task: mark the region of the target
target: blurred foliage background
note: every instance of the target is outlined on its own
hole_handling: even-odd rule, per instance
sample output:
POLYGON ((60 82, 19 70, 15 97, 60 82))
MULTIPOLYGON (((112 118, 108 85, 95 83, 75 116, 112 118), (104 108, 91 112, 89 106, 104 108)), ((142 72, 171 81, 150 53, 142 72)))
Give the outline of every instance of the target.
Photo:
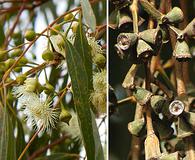
MULTIPOLYGON (((131 150, 131 135, 128 130, 127 126, 130 121, 133 121, 135 112, 135 104, 130 103, 126 103, 126 104, 118 106, 118 111, 113 114, 113 115, 109 117, 109 154, 110 160, 127 160, 129 154, 131 150)), ((117 42, 117 36, 122 32, 132 32, 134 26, 130 24, 126 30, 121 30, 117 28, 115 29, 109 28, 109 83, 114 89, 116 96, 118 101, 127 97, 127 94, 125 90, 122 86, 122 83, 129 69, 132 64, 128 58, 120 59, 115 50, 114 46, 117 42)), ((186 9, 184 12, 186 12, 187 16, 185 19, 189 23, 194 17, 195 1, 185 0, 179 1, 172 1, 173 6, 180 6, 180 1, 185 5, 186 9)), ((189 71, 191 83, 195 84, 195 75, 194 77, 195 69, 195 39, 190 39, 189 43, 188 43, 190 47, 191 53, 193 57, 190 61, 189 71)), ((163 62, 170 58, 172 54, 172 48, 169 42, 163 45, 160 56, 163 62)), ((139 26, 139 31, 142 31, 146 29, 148 24, 148 15, 143 9, 139 3, 139 15, 145 20, 141 26, 139 26)), ((144 68, 143 66, 139 68, 136 77, 144 77, 144 68)), ((115 7, 109 0, 109 16, 114 11, 115 7)), ((156 6, 158 9, 160 1, 156 0, 156 6)), ((166 70, 169 75, 170 70, 166 70)))

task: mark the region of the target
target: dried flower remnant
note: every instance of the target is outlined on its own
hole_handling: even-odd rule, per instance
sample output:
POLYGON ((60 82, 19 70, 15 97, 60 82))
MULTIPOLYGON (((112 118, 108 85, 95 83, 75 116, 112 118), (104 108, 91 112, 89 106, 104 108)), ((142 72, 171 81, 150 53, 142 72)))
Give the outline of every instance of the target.
POLYGON ((101 45, 98 44, 98 41, 95 40, 95 37, 87 37, 88 43, 89 44, 91 48, 91 53, 93 58, 96 54, 104 54, 104 52, 101 46, 101 45))
POLYGON ((106 89, 107 84, 106 81, 106 70, 102 70, 101 72, 98 72, 94 74, 93 79, 93 86, 94 90, 91 94, 90 99, 92 103, 100 113, 105 113, 106 111, 106 92, 107 94, 106 89))

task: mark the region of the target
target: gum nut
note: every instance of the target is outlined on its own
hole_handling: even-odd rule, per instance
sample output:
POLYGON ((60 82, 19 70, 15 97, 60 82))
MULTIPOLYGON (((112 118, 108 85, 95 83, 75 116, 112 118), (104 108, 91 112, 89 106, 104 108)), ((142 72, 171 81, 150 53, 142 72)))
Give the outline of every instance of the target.
POLYGON ((137 34, 133 33, 120 33, 117 38, 117 44, 119 45, 122 50, 127 50, 128 48, 136 43, 138 37, 137 34))
POLYGON ((178 100, 175 100, 171 102, 169 106, 169 109, 170 113, 176 116, 179 116, 184 110, 184 103, 182 101, 178 100))
POLYGON ((173 56, 177 57, 175 58, 182 61, 187 60, 193 57, 192 56, 190 53, 190 50, 188 44, 183 40, 184 41, 179 41, 179 39, 176 43, 175 48, 173 52, 173 56))

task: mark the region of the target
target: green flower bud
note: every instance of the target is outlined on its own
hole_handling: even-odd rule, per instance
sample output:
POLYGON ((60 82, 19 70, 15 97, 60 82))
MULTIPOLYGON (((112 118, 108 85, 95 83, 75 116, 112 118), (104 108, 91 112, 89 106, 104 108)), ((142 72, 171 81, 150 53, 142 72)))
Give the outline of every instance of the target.
POLYGON ((56 35, 59 34, 55 31, 53 31, 55 30, 59 31, 61 30, 62 26, 58 24, 54 25, 53 27, 54 30, 51 30, 50 31, 50 35, 56 35))
POLYGON ((33 78, 27 78, 24 82, 26 87, 25 91, 26 89, 26 91, 33 92, 37 89, 38 85, 38 79, 36 78, 37 79, 33 78))
POLYGON ((23 41, 22 34, 18 32, 13 34, 12 33, 12 37, 14 41, 14 44, 17 46, 23 43, 23 41))
POLYGON ((68 124, 69 124, 69 122, 72 117, 72 116, 67 110, 63 109, 62 110, 59 117, 60 121, 64 122, 68 124))
POLYGON ((14 49, 11 53, 11 55, 10 55, 12 58, 20 56, 23 52, 23 50, 18 48, 19 49, 14 49))
POLYGON ((28 59, 26 57, 22 57, 19 61, 18 65, 21 66, 23 66, 28 63, 28 59))
POLYGON ((19 75, 16 79, 16 82, 19 84, 23 84, 26 79, 27 78, 25 74, 23 74, 19 75))
POLYGON ((5 68, 8 69, 9 68, 14 64, 15 60, 11 58, 9 60, 8 58, 5 62, 5 68))
POLYGON ((104 55, 100 54, 96 54, 94 58, 93 59, 95 64, 100 68, 104 68, 106 64, 106 57, 105 59, 104 55))
POLYGON ((15 67, 13 70, 18 73, 22 71, 22 67, 15 67))
POLYGON ((40 94, 44 89, 44 86, 42 86, 38 81, 37 89, 40 94))
POLYGON ((44 87, 44 90, 45 94, 49 94, 54 92, 54 87, 48 82, 47 81, 44 87))
POLYGON ((70 13, 64 16, 64 21, 68 21, 73 20, 74 16, 72 13, 70 13))
POLYGON ((77 30, 79 23, 77 21, 75 24, 74 22, 71 28, 73 33, 76 33, 77 31, 77 30))
POLYGON ((27 41, 33 41, 36 37, 36 33, 31 29, 30 29, 26 31, 24 37, 25 37, 27 41))
POLYGON ((46 61, 50 61, 54 59, 54 55, 52 51, 49 49, 47 49, 43 51, 42 55, 42 59, 46 61))

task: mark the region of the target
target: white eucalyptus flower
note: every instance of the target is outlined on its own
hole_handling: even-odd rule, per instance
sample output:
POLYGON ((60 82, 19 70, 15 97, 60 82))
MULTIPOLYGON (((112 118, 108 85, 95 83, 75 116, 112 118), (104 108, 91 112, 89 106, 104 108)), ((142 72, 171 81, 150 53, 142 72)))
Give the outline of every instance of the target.
POLYGON ((26 117, 27 125, 31 127, 35 127, 37 131, 38 130, 42 128, 41 133, 42 133, 46 131, 50 131, 52 129, 50 128, 55 128, 55 125, 58 120, 59 114, 59 112, 55 109, 50 107, 52 102, 48 99, 46 101, 42 101, 37 94, 33 92, 36 89, 32 86, 35 81, 33 80, 35 79, 27 79, 23 85, 16 87, 13 88, 13 92, 14 96, 18 98, 18 102, 19 106, 23 108, 23 112, 26 117))
POLYGON ((37 95, 37 98, 36 99, 33 94, 32 97, 34 100, 35 101, 28 100, 26 101, 27 103, 24 108, 24 113, 26 116, 27 124, 28 126, 28 123, 33 126, 38 130, 42 128, 41 132, 47 131, 47 132, 51 131, 51 128, 55 128, 55 125, 58 120, 59 114, 59 113, 55 108, 51 108, 51 101, 48 100, 48 99, 44 102, 40 101, 40 100, 37 95))

